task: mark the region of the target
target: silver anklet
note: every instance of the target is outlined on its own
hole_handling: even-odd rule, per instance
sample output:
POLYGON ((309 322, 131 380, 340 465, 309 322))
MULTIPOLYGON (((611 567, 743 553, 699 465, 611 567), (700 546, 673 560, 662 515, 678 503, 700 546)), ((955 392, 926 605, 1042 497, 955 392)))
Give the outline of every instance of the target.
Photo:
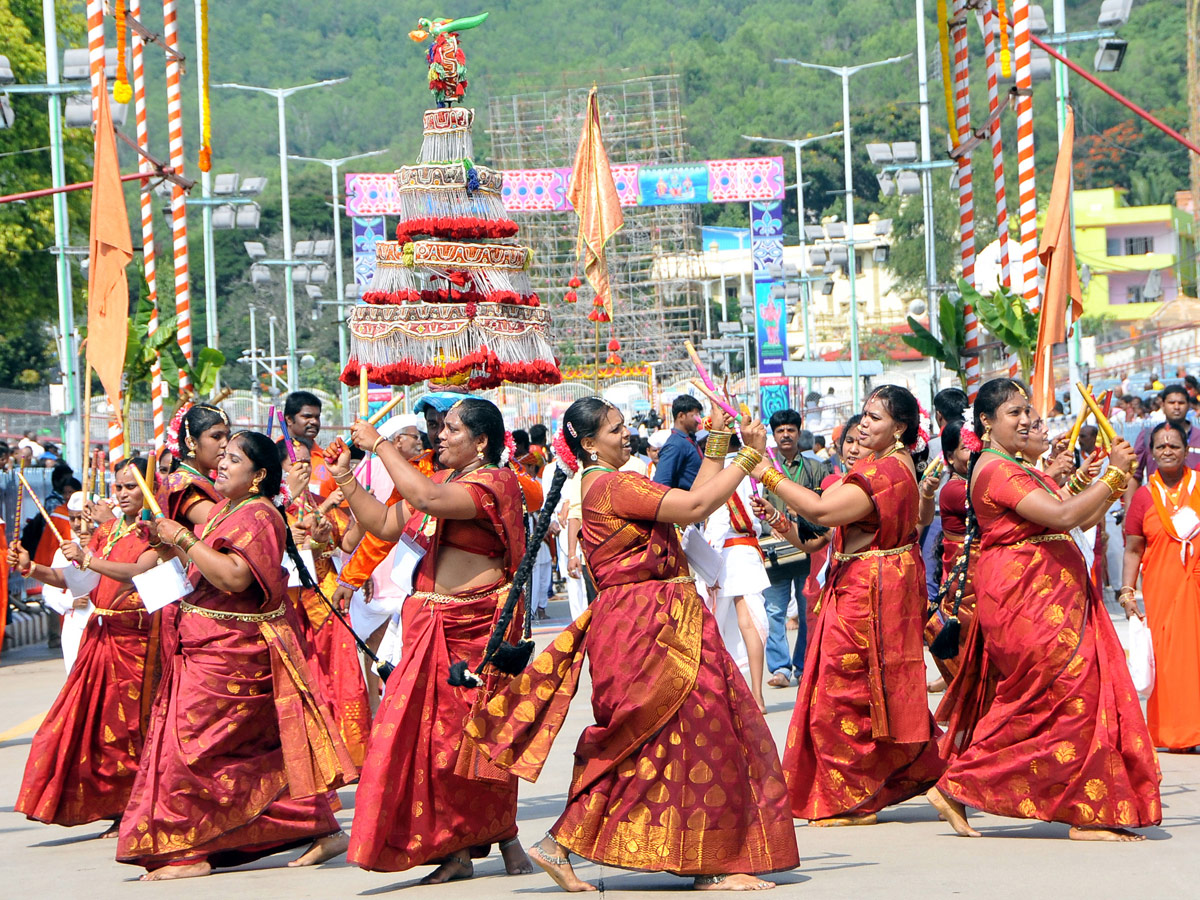
POLYGON ((716 875, 698 875, 694 876, 694 883, 697 885, 715 885, 720 884, 728 878, 728 874, 718 874, 716 875))
MULTIPOLYGON (((543 858, 547 862, 556 866, 562 866, 568 864, 568 858, 564 856, 551 855, 542 848, 539 841, 532 849, 537 851, 543 858)), ((562 847, 557 841, 550 832, 546 832, 546 837, 551 839, 558 847, 562 847)))

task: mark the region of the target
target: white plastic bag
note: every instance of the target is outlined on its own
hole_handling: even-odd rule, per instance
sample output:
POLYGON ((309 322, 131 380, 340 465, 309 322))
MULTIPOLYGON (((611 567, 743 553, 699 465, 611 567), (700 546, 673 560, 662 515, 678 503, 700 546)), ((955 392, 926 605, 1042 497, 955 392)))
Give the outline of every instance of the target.
POLYGON ((1148 698, 1153 688, 1155 679, 1155 661, 1150 629, 1142 619, 1136 615, 1129 618, 1129 668, 1135 688, 1142 699, 1148 698))

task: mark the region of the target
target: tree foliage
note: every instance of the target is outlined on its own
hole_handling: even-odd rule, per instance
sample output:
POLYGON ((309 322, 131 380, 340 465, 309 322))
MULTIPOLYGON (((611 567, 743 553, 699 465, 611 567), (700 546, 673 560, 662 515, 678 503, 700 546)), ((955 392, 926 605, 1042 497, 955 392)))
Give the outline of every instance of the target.
POLYGON ((965 316, 965 302, 961 294, 946 293, 939 297, 937 312, 937 321, 940 337, 935 337, 932 331, 912 316, 906 319, 913 334, 902 334, 902 341, 926 357, 937 360, 943 367, 957 376, 963 388, 967 388, 965 316))

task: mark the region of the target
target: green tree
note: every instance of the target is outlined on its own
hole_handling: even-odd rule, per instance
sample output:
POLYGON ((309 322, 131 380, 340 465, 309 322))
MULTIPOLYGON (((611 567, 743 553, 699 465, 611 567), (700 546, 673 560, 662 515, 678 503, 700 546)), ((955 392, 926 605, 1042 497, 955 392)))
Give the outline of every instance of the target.
POLYGON ((1023 380, 1028 381, 1032 372, 1034 354, 1038 338, 1039 316, 1029 310, 1022 297, 1003 285, 992 295, 983 295, 960 278, 959 290, 966 302, 972 306, 979 321, 985 329, 1003 343, 1009 352, 1017 356, 1023 380))
MULTIPOLYGON (((46 251, 55 245, 51 197, 0 204, 0 335, 0 386, 31 386, 41 382, 41 370, 49 364, 46 326, 56 318, 57 279, 54 255, 46 251)), ((0 193, 14 193, 51 187, 47 98, 36 94, 10 97, 15 119, 10 128, 0 129, 0 193)), ((0 0, 0 51, 8 56, 17 83, 45 83, 45 64, 42 4, 36 0, 0 0)), ((65 131, 65 165, 67 182, 88 180, 92 137, 86 128, 65 131)), ((58 6, 59 33, 65 43, 82 44, 84 37, 83 18, 64 4, 58 6)), ((77 191, 68 195, 68 207, 74 235, 87 229, 90 194, 77 191)), ((76 311, 82 310, 82 278, 74 274, 76 311)))
POLYGON ((926 357, 937 360, 943 367, 957 376, 963 389, 967 388, 965 320, 965 302, 961 294, 943 294, 939 299, 937 311, 940 337, 935 337, 931 331, 910 315, 906 320, 913 333, 900 336, 905 343, 926 357))

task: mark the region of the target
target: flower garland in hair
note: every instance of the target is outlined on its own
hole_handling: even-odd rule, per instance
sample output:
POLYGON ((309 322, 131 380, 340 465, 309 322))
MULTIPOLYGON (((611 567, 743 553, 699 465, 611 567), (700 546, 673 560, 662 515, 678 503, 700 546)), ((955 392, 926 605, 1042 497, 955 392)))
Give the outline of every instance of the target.
POLYGON ((500 455, 500 466, 506 466, 511 462, 516 462, 516 447, 515 440, 511 432, 506 430, 504 436, 504 449, 500 455))
POLYGON ((579 462, 567 443, 565 429, 560 429, 553 440, 552 445, 556 458, 556 463, 570 476, 575 474, 579 468, 579 462))
POLYGON ((171 420, 166 430, 165 439, 165 447, 176 457, 181 459, 184 455, 181 451, 181 437, 180 433, 182 426, 183 418, 193 405, 191 401, 184 401, 177 410, 171 420))
POLYGON ((967 449, 969 453, 974 454, 981 452, 983 448, 982 442, 979 436, 975 433, 974 426, 974 410, 969 406, 964 412, 964 420, 960 430, 960 443, 967 449))
POLYGON ((277 507, 283 510, 287 510, 290 506, 292 501, 291 493, 285 481, 281 481, 280 491, 272 498, 272 503, 277 507))
POLYGON ((919 412, 918 425, 918 435, 917 439, 911 446, 913 452, 918 453, 922 452, 927 449, 930 436, 931 421, 928 412, 918 399, 917 403, 919 412))

